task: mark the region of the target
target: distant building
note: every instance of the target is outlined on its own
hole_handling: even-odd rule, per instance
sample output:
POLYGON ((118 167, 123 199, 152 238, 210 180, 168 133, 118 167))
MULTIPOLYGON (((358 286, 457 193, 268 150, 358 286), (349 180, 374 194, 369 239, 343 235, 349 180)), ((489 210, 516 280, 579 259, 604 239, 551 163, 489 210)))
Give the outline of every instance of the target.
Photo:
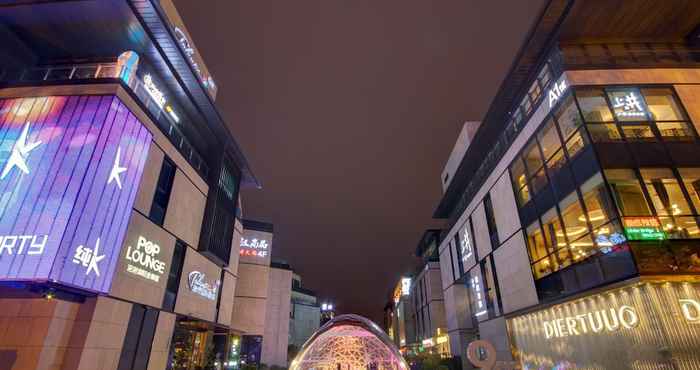
POLYGON ((270 366, 275 366, 286 367, 288 363, 287 355, 290 325, 290 313, 291 299, 292 271, 288 264, 281 262, 271 262, 265 318, 265 328, 264 332, 261 358, 263 364, 270 366))
POLYGON ((413 344, 415 340, 414 305, 410 298, 411 291, 412 277, 405 276, 400 278, 392 293, 393 311, 391 311, 391 328, 394 341, 398 348, 405 350, 409 344, 413 344))
POLYGON ((289 331, 289 345, 295 353, 320 327, 321 315, 321 310, 316 293, 308 289, 302 288, 301 277, 297 274, 293 274, 292 283, 290 312, 289 331))
POLYGON ((416 250, 416 256, 420 258, 422 262, 421 266, 416 273, 410 288, 410 299, 413 305, 413 323, 415 330, 415 346, 420 352, 427 351, 446 357, 450 357, 450 349, 442 287, 441 275, 438 251, 440 231, 432 229, 425 231, 416 250))

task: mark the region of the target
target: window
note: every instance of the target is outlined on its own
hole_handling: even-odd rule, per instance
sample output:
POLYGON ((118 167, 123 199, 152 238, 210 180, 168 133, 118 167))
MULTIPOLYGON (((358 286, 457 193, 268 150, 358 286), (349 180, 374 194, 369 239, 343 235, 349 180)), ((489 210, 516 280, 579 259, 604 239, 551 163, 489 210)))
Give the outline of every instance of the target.
POLYGON ((532 261, 536 261, 541 259, 547 256, 548 252, 545 244, 545 240, 538 221, 535 221, 534 223, 527 227, 526 232, 527 232, 529 253, 532 261))
POLYGON ((555 115, 558 124, 563 137, 566 139, 579 127, 582 121, 575 103, 573 97, 569 96, 567 99, 555 115))
POLYGON ((573 159, 576 155, 580 153, 583 148, 585 147, 587 142, 585 134, 581 128, 573 134, 571 138, 569 138, 566 144, 567 153, 569 154, 569 157, 573 159))
POLYGON ((557 213, 555 208, 551 208, 549 211, 545 212, 542 218, 545 240, 550 250, 554 251, 567 246, 566 239, 557 213))
POLYGON ((576 95, 580 109, 585 121, 589 123, 592 122, 613 122, 613 116, 609 109, 602 90, 598 89, 580 89, 576 91, 576 95))
POLYGON ((565 233, 568 240, 573 241, 588 233, 589 231, 586 218, 576 192, 573 192, 563 199, 559 204, 564 226, 565 233))
POLYGON ((615 123, 603 123, 599 124, 588 124, 588 130, 591 136, 592 141, 598 143, 618 142, 622 140, 622 137, 615 123))
POLYGON ((670 216, 687 215, 691 213, 689 207, 678 182, 670 169, 663 168, 657 169, 641 169, 640 171, 646 187, 656 211, 659 216, 670 216))
POLYGON ((584 183, 581 187, 581 192, 583 195, 584 204, 588 214, 588 219, 592 226, 596 228, 606 223, 612 218, 614 217, 614 209, 603 180, 602 175, 598 173, 584 183))
POLYGON ((695 137, 693 130, 687 122, 657 122, 656 125, 662 138, 667 141, 693 141, 695 137))
POLYGON ((604 172, 613 193, 613 198, 623 216, 647 216, 652 215, 639 182, 633 170, 627 169, 606 169, 604 172))
POLYGON ((541 146, 544 157, 547 160, 555 154, 561 146, 561 142, 555 126, 553 120, 550 119, 544 126, 542 130, 538 133, 538 140, 541 146))
POLYGON ((651 142, 656 141, 655 136, 652 130, 650 125, 647 123, 636 123, 634 124, 622 124, 621 127, 625 137, 627 140, 632 142, 639 141, 651 142))
POLYGON ((529 176, 532 176, 542 167, 543 163, 536 141, 532 140, 525 149, 524 153, 523 153, 529 176))
POLYGON ((486 195, 484 201, 484 205, 487 223, 488 228, 493 249, 495 249, 500 245, 499 241, 496 220, 495 222, 495 217, 492 204, 491 199, 490 193, 486 195))
POLYGON ((182 268, 183 268, 186 251, 186 245, 181 241, 177 239, 175 246, 173 256, 169 273, 163 303, 163 308, 173 312, 181 278, 182 268))
POLYGON ((680 106, 677 102, 671 89, 667 88, 650 88, 641 90, 644 96, 652 119, 656 121, 682 121, 686 119, 680 106))
POLYGON ((694 206, 696 212, 700 212, 700 168, 681 168, 678 170, 682 180, 694 206))
POLYGON ((162 226, 164 221, 176 172, 176 168, 173 162, 168 157, 164 157, 154 195, 153 201, 149 215, 150 218, 157 224, 162 226))

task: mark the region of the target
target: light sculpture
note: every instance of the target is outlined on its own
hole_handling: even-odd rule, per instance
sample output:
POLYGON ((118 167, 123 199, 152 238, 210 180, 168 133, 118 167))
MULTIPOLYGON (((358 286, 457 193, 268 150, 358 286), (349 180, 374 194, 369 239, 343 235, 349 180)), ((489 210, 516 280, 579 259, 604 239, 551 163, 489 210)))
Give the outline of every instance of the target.
POLYGON ((385 333, 373 322, 363 317, 356 315, 340 315, 327 323, 316 332, 304 345, 298 355, 291 363, 290 370, 324 369, 329 370, 354 370, 365 369, 380 370, 384 369, 403 370, 408 370, 408 366, 398 350, 385 333))

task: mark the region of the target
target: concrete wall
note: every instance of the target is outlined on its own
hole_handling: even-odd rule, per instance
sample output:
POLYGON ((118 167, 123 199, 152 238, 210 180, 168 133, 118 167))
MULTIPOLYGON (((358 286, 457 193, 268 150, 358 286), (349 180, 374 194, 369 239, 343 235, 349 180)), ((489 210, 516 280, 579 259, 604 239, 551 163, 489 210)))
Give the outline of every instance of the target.
MULTIPOLYGON (((221 268, 191 248, 187 248, 175 307, 175 312, 209 321, 215 321, 216 308, 217 298, 211 299, 205 297, 192 291, 188 282, 188 277, 191 272, 198 271, 204 274, 204 279, 208 284, 213 285, 217 283, 221 285, 221 268)), ((217 289, 219 295, 222 286, 219 285, 217 289)))
POLYGON ((175 315, 167 312, 161 311, 158 316, 158 320, 152 344, 148 366, 148 370, 162 370, 167 368, 167 364, 169 353, 176 317, 175 315))
POLYGON ((471 217, 474 233, 473 238, 476 245, 475 249, 476 249, 479 260, 483 260, 491 251, 492 249, 489 231, 483 201, 476 206, 475 210, 472 214, 471 217))
POLYGON ((490 191, 490 195, 494 212, 494 217, 496 221, 499 240, 501 243, 506 240, 514 233, 521 228, 520 221, 513 189, 509 173, 504 172, 490 191))
POLYGON ((285 367, 287 366, 287 351, 289 335, 289 318, 291 299, 291 289, 292 271, 286 269, 270 268, 270 275, 268 287, 268 295, 265 313, 265 325, 261 357, 262 363, 267 364, 269 366, 275 365, 285 367))
POLYGON ((179 168, 176 172, 164 223, 164 227, 189 245, 194 247, 198 247, 200 233, 206 204, 206 194, 202 193, 185 175, 179 168))
POLYGON ((455 173, 465 154, 475 134, 479 127, 481 122, 477 121, 466 121, 463 125, 456 142, 441 174, 441 181, 443 192, 447 189, 453 178, 455 173))
POLYGON ((270 267, 262 265, 241 263, 238 270, 239 276, 236 288, 232 314, 231 327, 237 330, 242 331, 249 335, 264 335, 266 304, 270 267))
POLYGON ((534 279, 531 270, 524 237, 522 232, 518 232, 493 253, 501 296, 501 300, 504 312, 506 314, 538 303, 538 298, 534 283, 534 279))

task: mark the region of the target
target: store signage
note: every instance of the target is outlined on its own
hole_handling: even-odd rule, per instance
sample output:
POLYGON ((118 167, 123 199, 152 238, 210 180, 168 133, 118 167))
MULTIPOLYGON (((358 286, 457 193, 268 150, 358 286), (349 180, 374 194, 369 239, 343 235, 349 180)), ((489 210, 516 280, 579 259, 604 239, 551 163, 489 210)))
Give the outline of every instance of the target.
POLYGON ((269 252, 268 249, 269 245, 267 240, 254 238, 253 239, 241 238, 241 244, 240 255, 245 256, 250 256, 259 257, 263 258, 268 256, 269 252))
POLYGON ((442 344, 447 342, 449 338, 448 337, 447 335, 441 335, 443 336, 438 336, 436 339, 436 343, 438 344, 442 344))
POLYGON ((467 262, 473 253, 473 249, 470 242, 470 236, 468 230, 469 224, 467 221, 463 227, 460 241, 461 247, 461 252, 463 264, 466 267, 467 262))
POLYGON ((696 324, 700 324, 700 301, 693 299, 679 299, 679 303, 681 308, 681 311, 685 319, 690 323, 696 324))
POLYGON ((134 274, 155 282, 159 282, 160 278, 165 272, 166 263, 159 259, 161 248, 158 244, 148 240, 143 236, 139 236, 135 248, 131 245, 127 246, 125 259, 128 261, 127 266, 127 272, 134 274))
POLYGON ((406 296, 410 295, 411 279, 409 278, 402 278, 401 281, 401 294, 405 296, 406 296))
POLYGON ((203 272, 197 271, 193 271, 188 274, 188 287, 192 292, 210 300, 215 301, 217 297, 217 293, 220 285, 219 279, 211 283, 206 280, 206 276, 203 272))
POLYGON ((623 220, 625 227, 625 233, 629 240, 665 240, 666 236, 662 229, 658 219, 654 217, 625 217, 623 220))
POLYGON ((45 235, 12 235, 0 236, 0 256, 5 255, 9 256, 12 255, 39 255, 43 254, 46 246, 48 235, 44 234, 45 235))
POLYGON ((206 89, 210 90, 210 93, 213 97, 216 93, 216 86, 212 77, 201 68, 195 57, 200 57, 195 52, 194 48, 191 44, 185 32, 180 27, 175 26, 174 31, 178 41, 186 55, 192 67, 199 77, 206 89))
POLYGON ((648 227, 629 227, 625 228, 625 232, 629 240, 637 240, 641 241, 650 240, 666 240, 666 234, 662 230, 658 228, 648 227))
POLYGON ((0 152, 0 210, 0 280, 47 281, 100 293, 109 291, 151 140, 151 134, 115 95, 98 96, 64 96, 0 99, 0 106, 5 113, 0 114, 0 131, 4 134, 0 152))
POLYGON ((144 87, 152 99, 158 106, 162 110, 166 102, 165 94, 158 88, 153 80, 152 76, 150 74, 146 74, 143 78, 144 87))
POLYGON ((622 328, 629 329, 636 327, 639 323, 639 318, 635 309, 632 306, 624 305, 616 309, 613 308, 595 311, 574 316, 567 316, 563 318, 543 322, 543 327, 546 339, 580 335, 590 333, 600 333, 604 331, 613 332, 622 328))
POLYGON ((564 94, 568 87, 566 79, 562 78, 559 82, 555 82, 552 87, 548 90, 548 94, 549 108, 552 108, 564 94))
POLYGON ((430 338, 422 340, 422 345, 427 348, 434 346, 434 343, 432 338, 430 338))
POLYGON ((642 106, 641 99, 635 91, 628 91, 627 93, 621 96, 617 93, 612 93, 612 104, 618 118, 644 118, 647 116, 646 111, 642 106))
POLYGON ((474 315, 478 317, 486 314, 487 310, 485 298, 479 276, 477 275, 471 277, 470 282, 472 293, 477 306, 474 315))

